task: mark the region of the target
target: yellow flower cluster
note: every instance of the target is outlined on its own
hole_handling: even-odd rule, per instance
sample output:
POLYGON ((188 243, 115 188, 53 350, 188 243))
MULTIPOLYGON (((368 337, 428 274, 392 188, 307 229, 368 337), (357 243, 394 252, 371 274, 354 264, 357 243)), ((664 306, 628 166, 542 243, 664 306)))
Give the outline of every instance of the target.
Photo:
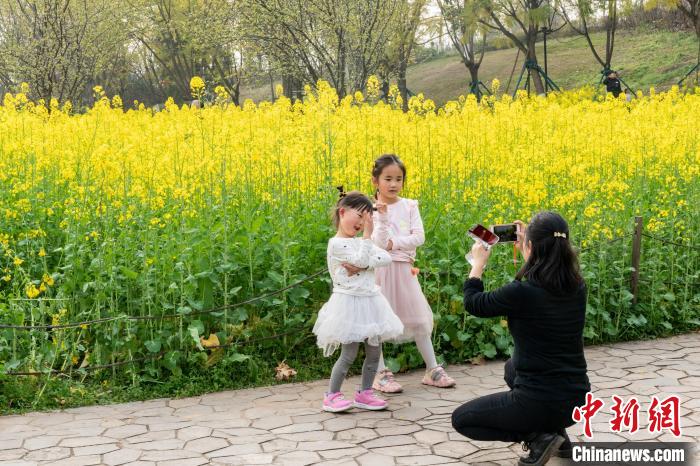
POLYGON ((198 76, 193 76, 190 81, 190 88, 191 94, 193 98, 197 99, 201 98, 204 93, 205 89, 205 82, 202 78, 198 76))

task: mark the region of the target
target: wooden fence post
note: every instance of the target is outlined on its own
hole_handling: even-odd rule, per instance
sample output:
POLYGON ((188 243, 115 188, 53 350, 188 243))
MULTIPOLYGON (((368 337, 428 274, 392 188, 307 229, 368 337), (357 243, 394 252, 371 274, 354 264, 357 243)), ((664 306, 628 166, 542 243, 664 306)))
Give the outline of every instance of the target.
POLYGON ((638 289, 642 241, 643 225, 643 220, 641 216, 636 216, 634 220, 635 226, 633 235, 632 252, 631 264, 633 269, 632 272, 630 284, 631 292, 633 296, 633 305, 637 304, 638 294, 638 289))

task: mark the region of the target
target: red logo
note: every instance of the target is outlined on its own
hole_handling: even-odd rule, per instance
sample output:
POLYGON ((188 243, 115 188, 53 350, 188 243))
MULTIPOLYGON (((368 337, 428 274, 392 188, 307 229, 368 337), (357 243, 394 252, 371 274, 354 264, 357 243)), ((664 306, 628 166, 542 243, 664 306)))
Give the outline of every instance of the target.
MULTIPOLYGON (((672 395, 662 400, 653 395, 648 412, 648 432, 653 433, 666 429, 676 437, 681 437, 680 414, 680 400, 678 396, 672 395)), ((639 414, 640 404, 634 396, 627 402, 617 395, 612 396, 614 402, 612 409, 614 416, 610 423, 611 432, 622 432, 623 428, 628 430, 632 434, 639 430, 639 414)), ((586 395, 586 401, 584 405, 573 409, 572 418, 576 423, 584 421, 584 435, 588 438, 592 438, 591 421, 604 405, 602 400, 597 398, 589 391, 586 395)))
POLYGON ((572 418, 576 423, 584 421, 584 435, 589 438, 593 437, 590 425, 591 420, 604 405, 603 401, 596 399, 592 393, 588 392, 586 395, 586 402, 584 406, 578 407, 575 408, 572 414, 572 418))
POLYGON ((675 437, 679 437, 681 433, 680 424, 680 401, 678 396, 673 395, 661 401, 655 396, 652 397, 652 403, 649 412, 649 425, 648 429, 651 433, 660 431, 663 429, 669 429, 675 437))
POLYGON ((628 429, 630 433, 636 432, 639 428, 639 418, 638 414, 639 410, 639 404, 636 398, 633 397, 629 402, 623 405, 623 400, 616 395, 613 395, 613 400, 615 403, 612 408, 614 414, 614 418, 610 422, 612 432, 621 432, 623 426, 628 429))

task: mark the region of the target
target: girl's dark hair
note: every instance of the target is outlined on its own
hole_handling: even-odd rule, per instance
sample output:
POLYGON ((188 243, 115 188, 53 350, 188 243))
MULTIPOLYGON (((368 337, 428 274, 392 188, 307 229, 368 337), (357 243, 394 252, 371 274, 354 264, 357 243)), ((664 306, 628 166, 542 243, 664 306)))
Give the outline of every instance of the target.
POLYGON ((375 160, 374 165, 372 170, 372 174, 373 178, 378 178, 386 167, 394 164, 399 166, 402 171, 405 180, 406 177, 406 170, 405 166, 398 156, 394 154, 382 154, 379 158, 375 160))
POLYGON ((354 209, 362 213, 368 211, 371 213, 373 209, 372 201, 364 194, 358 191, 353 191, 346 193, 341 191, 340 197, 332 212, 332 217, 333 223, 336 229, 338 228, 340 217, 339 211, 341 208, 354 209))
POLYGON ((527 227, 525 241, 531 241, 531 251, 528 260, 516 275, 517 280, 524 278, 535 285, 544 288, 553 293, 558 294, 570 293, 575 291, 584 283, 580 270, 577 255, 571 245, 568 224, 560 215, 554 212, 545 211, 534 215, 527 227))

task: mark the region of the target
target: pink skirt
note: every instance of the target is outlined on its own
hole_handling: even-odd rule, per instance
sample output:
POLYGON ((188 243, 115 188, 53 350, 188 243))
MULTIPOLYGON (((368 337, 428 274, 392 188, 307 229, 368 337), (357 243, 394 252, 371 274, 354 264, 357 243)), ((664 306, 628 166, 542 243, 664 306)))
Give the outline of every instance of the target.
POLYGON ((397 342, 405 342, 414 340, 417 335, 431 335, 433 328, 433 313, 427 300, 422 292, 418 278, 411 273, 412 263, 395 261, 386 267, 379 267, 375 269, 376 282, 381 288, 382 293, 390 304, 394 312, 404 325, 404 333, 391 341, 397 342))

